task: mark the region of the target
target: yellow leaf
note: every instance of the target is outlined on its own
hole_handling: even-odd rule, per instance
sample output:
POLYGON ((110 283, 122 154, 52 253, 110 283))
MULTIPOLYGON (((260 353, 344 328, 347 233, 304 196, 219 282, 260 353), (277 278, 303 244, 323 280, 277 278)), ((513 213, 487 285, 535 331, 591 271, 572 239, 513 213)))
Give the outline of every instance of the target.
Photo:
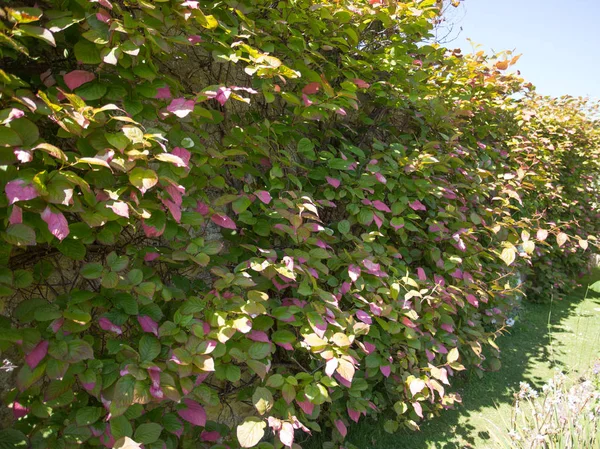
POLYGON ((557 243, 559 246, 560 247, 564 245, 568 239, 568 237, 566 233, 560 232, 557 236, 557 243))
POLYGON ((505 248, 502 252, 501 257, 504 262, 505 262, 507 266, 510 266, 515 260, 516 256, 516 252, 514 248, 510 247, 509 248, 505 248))
POLYGON ((342 333, 337 333, 333 335, 332 339, 335 344, 340 347, 343 347, 350 346, 351 343, 349 337, 342 333))

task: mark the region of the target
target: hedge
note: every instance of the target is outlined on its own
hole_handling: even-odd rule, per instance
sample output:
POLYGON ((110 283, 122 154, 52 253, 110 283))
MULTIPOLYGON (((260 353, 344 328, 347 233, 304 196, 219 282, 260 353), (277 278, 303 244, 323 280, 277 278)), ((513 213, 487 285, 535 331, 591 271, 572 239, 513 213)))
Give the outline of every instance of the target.
POLYGON ((330 447, 342 446, 349 425, 368 416, 385 418, 385 429, 418 428, 419 422, 460 401, 449 381, 466 368, 478 374, 501 367, 495 341, 520 290, 514 274, 527 273, 530 297, 544 301, 572 285, 597 241, 598 215, 599 134, 593 105, 582 99, 540 97, 511 67, 519 57, 510 53, 464 55, 431 42, 431 34, 440 10, 436 1, 347 0, 341 1, 50 0, 5 2, 0 10, 0 189, 0 260, 0 351, 18 364, 15 388, 5 396, 15 418, 0 440, 30 448, 122 447, 177 448, 296 447, 312 433, 322 431, 331 435, 330 447))

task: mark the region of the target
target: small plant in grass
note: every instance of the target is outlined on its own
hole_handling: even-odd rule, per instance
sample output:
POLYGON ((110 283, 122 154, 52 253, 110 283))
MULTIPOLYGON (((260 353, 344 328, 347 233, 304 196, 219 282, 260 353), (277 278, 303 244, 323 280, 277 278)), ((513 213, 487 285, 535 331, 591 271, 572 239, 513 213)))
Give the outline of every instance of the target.
POLYGON ((600 361, 597 361, 587 374, 574 380, 559 372, 538 392, 526 382, 521 382, 519 392, 515 394, 515 402, 508 432, 496 432, 496 448, 535 449, 589 449, 599 447, 600 443, 600 361))

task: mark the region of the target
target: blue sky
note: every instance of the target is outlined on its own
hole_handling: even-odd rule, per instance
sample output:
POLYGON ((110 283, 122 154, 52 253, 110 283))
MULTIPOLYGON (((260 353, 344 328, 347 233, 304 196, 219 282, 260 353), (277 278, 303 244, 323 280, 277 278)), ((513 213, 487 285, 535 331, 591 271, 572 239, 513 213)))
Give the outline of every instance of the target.
POLYGON ((487 52, 507 50, 516 50, 516 54, 523 54, 515 68, 521 71, 522 76, 535 85, 539 94, 558 96, 565 94, 576 96, 589 96, 600 99, 600 0, 464 0, 463 5, 455 11, 450 11, 450 19, 457 23, 455 30, 461 25, 463 30, 457 39, 446 45, 450 48, 462 47, 464 53, 473 51, 467 37, 482 45, 481 49, 487 52))

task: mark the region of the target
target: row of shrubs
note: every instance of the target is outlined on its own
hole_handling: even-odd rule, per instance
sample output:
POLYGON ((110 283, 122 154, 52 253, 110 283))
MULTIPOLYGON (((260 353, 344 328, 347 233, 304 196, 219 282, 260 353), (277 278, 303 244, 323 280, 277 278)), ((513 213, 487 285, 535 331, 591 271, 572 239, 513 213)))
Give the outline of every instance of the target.
POLYGON ((349 424, 383 413, 388 431, 411 427, 461 400, 452 390, 451 378, 467 368, 479 374, 500 368, 499 349, 494 343, 520 290, 515 274, 526 273, 530 296, 541 300, 559 295, 585 267, 585 259, 598 242, 598 125, 586 100, 542 98, 510 68, 519 58, 509 53, 465 55, 431 43, 431 33, 440 11, 435 0, 404 2, 363 0, 315 3, 311 1, 47 0, 33 6, 24 1, 4 3, 0 11, 0 152, 1 158, 0 245, 0 350, 15 365, 15 388, 5 396, 15 418, 0 440, 32 448, 118 447, 173 448, 295 447, 312 432, 331 434, 331 448, 342 444, 349 424))

